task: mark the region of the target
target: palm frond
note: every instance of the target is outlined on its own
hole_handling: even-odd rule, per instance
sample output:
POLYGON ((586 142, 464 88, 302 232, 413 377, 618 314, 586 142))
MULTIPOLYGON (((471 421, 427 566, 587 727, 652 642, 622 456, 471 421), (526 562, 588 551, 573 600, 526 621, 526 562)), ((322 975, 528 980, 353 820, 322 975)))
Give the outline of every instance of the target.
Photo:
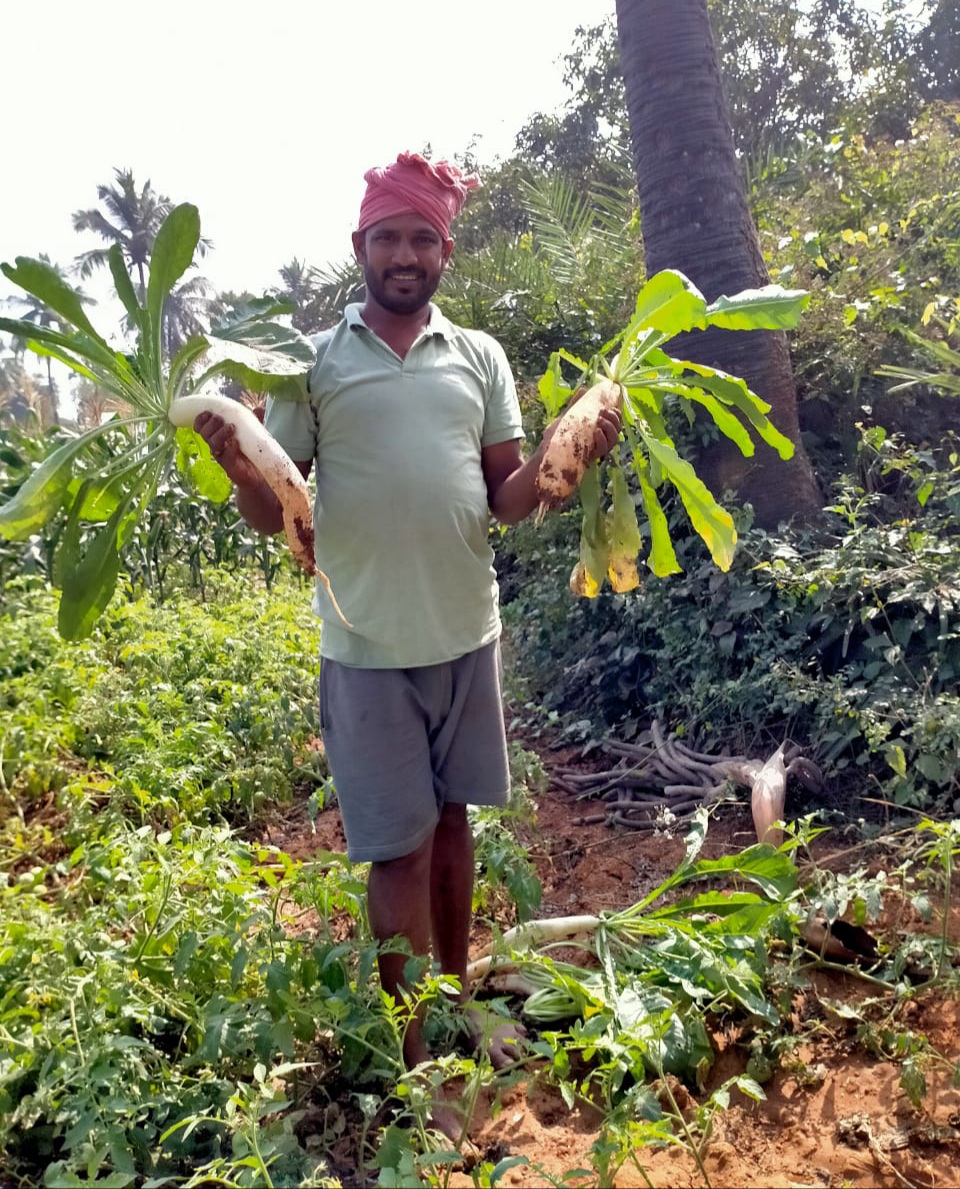
POLYGON ((599 251, 610 256, 623 255, 629 250, 626 229, 633 215, 628 194, 618 188, 606 187, 584 193, 563 175, 551 174, 528 179, 521 186, 521 201, 530 219, 536 247, 548 259, 551 270, 559 283, 570 286, 583 282, 587 276, 589 256, 599 251))

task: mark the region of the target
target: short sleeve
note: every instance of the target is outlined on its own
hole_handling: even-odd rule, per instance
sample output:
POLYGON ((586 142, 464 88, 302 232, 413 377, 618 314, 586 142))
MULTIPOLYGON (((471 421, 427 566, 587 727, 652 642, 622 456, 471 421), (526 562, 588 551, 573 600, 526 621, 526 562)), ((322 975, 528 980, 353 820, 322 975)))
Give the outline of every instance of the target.
POLYGON ((295 462, 312 462, 315 458, 317 435, 316 419, 312 403, 309 399, 299 400, 284 400, 268 398, 264 426, 295 462))
POLYGON ((485 447, 524 438, 521 413, 513 374, 502 346, 494 338, 484 335, 484 345, 488 359, 489 375, 489 389, 481 438, 481 446, 485 447))

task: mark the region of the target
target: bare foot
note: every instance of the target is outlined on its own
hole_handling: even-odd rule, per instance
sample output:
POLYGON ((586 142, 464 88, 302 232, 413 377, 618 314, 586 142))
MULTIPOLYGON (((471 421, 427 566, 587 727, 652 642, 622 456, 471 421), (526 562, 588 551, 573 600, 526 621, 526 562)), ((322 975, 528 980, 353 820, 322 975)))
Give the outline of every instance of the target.
POLYGON ((502 1070, 514 1064, 524 1055, 524 1043, 527 1033, 522 1024, 504 1017, 495 1012, 474 1006, 464 1008, 465 1030, 470 1043, 478 1053, 487 1053, 494 1070, 502 1070))

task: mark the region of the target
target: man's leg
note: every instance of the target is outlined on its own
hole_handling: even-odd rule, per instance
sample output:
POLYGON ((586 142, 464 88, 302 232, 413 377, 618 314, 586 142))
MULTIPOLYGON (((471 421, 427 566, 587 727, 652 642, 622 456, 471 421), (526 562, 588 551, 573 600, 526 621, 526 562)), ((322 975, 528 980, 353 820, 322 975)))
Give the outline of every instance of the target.
MULTIPOLYGON (((430 949, 431 879, 431 856, 435 841, 431 835, 414 853, 399 859, 372 863, 367 891, 368 915, 374 935, 381 944, 399 935, 407 939, 414 955, 426 956, 430 949)), ((411 958, 407 953, 381 952, 378 961, 382 988, 400 1003, 402 990, 408 988, 403 969, 411 958)), ((430 1124, 466 1151, 471 1146, 466 1138, 461 1112, 441 1101, 435 1101, 430 1108, 430 1124)), ((410 1070, 431 1058, 422 1034, 422 1013, 418 1013, 409 1021, 404 1039, 404 1062, 410 1070)), ((469 925, 472 891, 468 891, 467 903, 467 929, 469 925)))
POLYGON ((457 976, 465 992, 474 878, 474 842, 465 805, 447 803, 443 806, 433 838, 430 880, 430 908, 435 956, 443 973, 457 976))
MULTIPOLYGON (((458 976, 461 986, 460 1003, 466 1003, 469 998, 466 976, 474 878, 474 843, 465 805, 446 803, 442 809, 434 836, 430 883, 434 952, 442 973, 458 976)), ((517 1041, 525 1034, 520 1025, 468 1007, 464 1013, 467 1032, 475 1048, 485 1047, 495 1068, 500 1069, 516 1061, 520 1054, 517 1041)))
MULTIPOLYGON (((382 944, 397 936, 407 938, 414 956, 425 957, 430 951, 430 874, 433 840, 432 835, 412 853, 397 859, 372 863, 368 879, 367 894, 368 917, 373 935, 382 944)), ((378 961, 382 989, 401 1003, 401 990, 407 987, 403 974, 411 955, 401 952, 381 952, 378 961)), ((409 1069, 430 1058, 423 1039, 420 1017, 410 1019, 404 1039, 404 1058, 409 1069)))

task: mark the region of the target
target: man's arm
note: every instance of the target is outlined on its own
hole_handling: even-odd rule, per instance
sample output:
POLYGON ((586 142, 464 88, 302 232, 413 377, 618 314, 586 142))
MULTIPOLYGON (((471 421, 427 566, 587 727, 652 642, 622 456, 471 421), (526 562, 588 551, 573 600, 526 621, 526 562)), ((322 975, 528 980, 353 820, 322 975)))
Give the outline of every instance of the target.
MULTIPOLYGON (((488 495, 488 506, 495 517, 503 524, 514 524, 520 522, 539 506, 540 500, 536 490, 535 481, 542 457, 559 423, 559 417, 547 427, 536 451, 525 461, 522 456, 520 443, 517 439, 486 447, 482 451, 481 462, 488 495)), ((613 448, 620 434, 621 420, 619 411, 604 409, 600 413, 594 434, 593 459, 601 458, 613 448)))
MULTIPOLYGON (((244 455, 237 444, 233 427, 217 415, 205 412, 198 415, 194 425, 195 431, 207 441, 213 456, 233 483, 237 509, 246 522, 257 531, 271 536, 283 530, 282 510, 279 501, 253 464, 244 455)), ((294 462, 306 479, 310 471, 312 462, 294 462)), ((257 409, 255 413, 262 422, 264 411, 257 409)))

